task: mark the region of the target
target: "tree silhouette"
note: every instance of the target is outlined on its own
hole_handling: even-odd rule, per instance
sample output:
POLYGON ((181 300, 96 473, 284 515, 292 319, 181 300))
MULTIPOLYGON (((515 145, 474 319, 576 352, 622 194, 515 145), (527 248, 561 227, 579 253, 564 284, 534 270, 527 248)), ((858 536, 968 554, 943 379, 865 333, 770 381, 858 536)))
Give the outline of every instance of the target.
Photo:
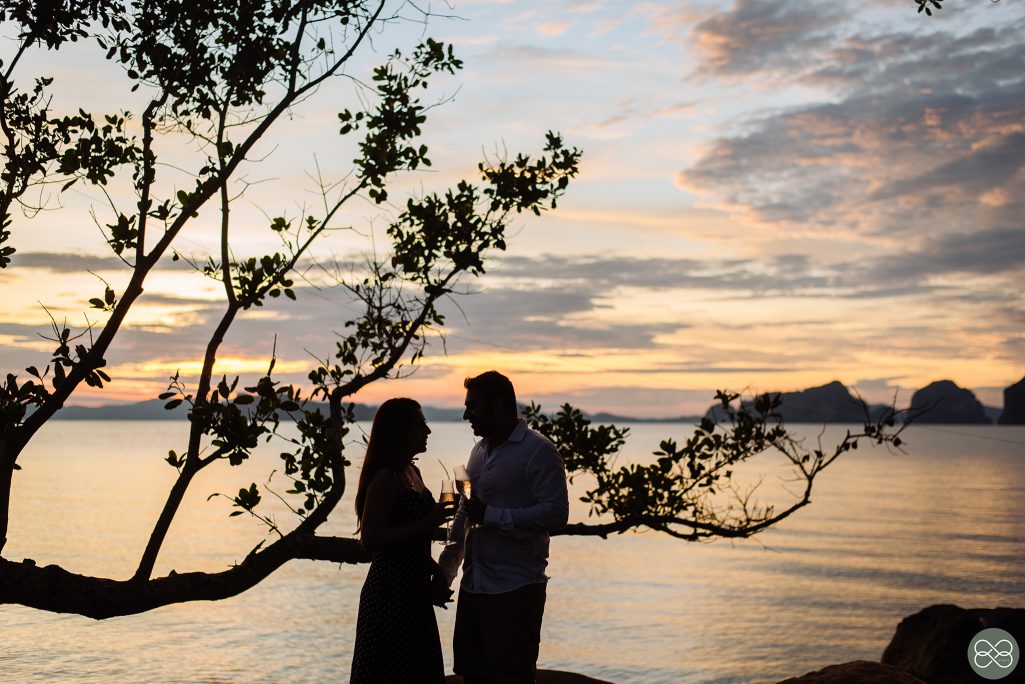
MULTIPOLYGON (((163 259, 184 259, 224 289, 221 314, 207 342, 201 372, 192 379, 176 374, 161 397, 169 408, 188 405, 189 440, 184 452, 167 454, 178 474, 132 576, 126 580, 92 577, 0 557, 0 602, 99 618, 136 613, 176 602, 222 599, 245 591, 294 558, 363 563, 368 557, 356 540, 316 534, 342 497, 346 482, 343 440, 353 419, 353 397, 368 384, 394 377, 423 357, 429 334, 445 325, 437 302, 456 294, 460 281, 484 274, 486 253, 505 249, 507 225, 515 214, 554 209, 578 170, 580 152, 549 131, 541 155, 481 162, 477 181, 461 181, 447 191, 406 200, 386 231, 391 244, 386 258, 369 257, 365 270, 341 283, 362 306, 362 313, 345 323, 334 354, 312 370, 304 387, 275 381, 272 358, 267 373, 249 387, 215 372, 218 353, 232 324, 273 297, 293 298, 297 266, 315 242, 325 240, 341 207, 358 198, 380 205, 390 200, 388 179, 432 163, 419 137, 429 106, 417 98, 432 76, 462 68, 450 47, 428 38, 407 54, 396 52, 374 71, 356 109, 338 113, 339 135, 357 137, 359 153, 344 184, 324 187, 321 212, 269 218, 265 229, 281 238, 281 252, 237 259, 232 248, 232 189, 244 164, 252 162, 256 147, 292 109, 321 93, 366 44, 373 28, 394 20, 383 3, 328 0, 135 0, 130 3, 95 0, 80 3, 6 2, 0 16, 19 31, 19 50, 0 70, 0 123, 5 163, 0 180, 0 268, 11 263, 13 214, 19 206, 31 214, 39 208, 27 199, 32 188, 86 184, 104 188, 115 179, 130 179, 135 198, 121 207, 113 198, 103 235, 132 276, 121 293, 108 286, 88 303, 106 319, 82 332, 53 321, 53 351, 46 362, 6 376, 0 387, 0 554, 6 544, 12 480, 25 446, 83 385, 101 388, 112 380, 103 368, 129 311, 142 298, 145 280, 163 259), (189 485, 204 468, 245 463, 262 439, 282 439, 282 470, 289 479, 297 517, 291 530, 273 526, 271 542, 259 545, 228 571, 153 574, 155 562, 189 485), (82 38, 93 41, 147 99, 137 118, 132 112, 59 114, 50 111, 52 79, 38 78, 25 90, 15 84, 15 73, 27 50, 42 47, 57 50, 82 38), (201 208, 219 213, 219 253, 201 263, 176 249, 184 227, 196 222, 201 208), (160 157, 185 139, 202 151, 186 188, 160 177, 160 157), (278 430, 285 419, 296 429, 278 430)), ((863 438, 900 444, 883 422, 846 438, 832 451, 806 451, 783 427, 771 395, 744 406, 735 394, 719 394, 727 423, 704 422, 683 448, 665 440, 653 465, 616 468, 614 458, 627 432, 614 426, 593 426, 569 405, 553 417, 532 406, 526 418, 561 446, 570 475, 594 478, 586 500, 604 521, 573 523, 563 533, 605 535, 644 526, 686 539, 751 536, 807 504, 815 475, 863 438), (750 495, 729 488, 733 467, 769 450, 782 453, 806 486, 791 506, 778 512, 750 503, 750 495)), ((234 513, 260 515, 261 492, 255 483, 232 498, 234 513)))

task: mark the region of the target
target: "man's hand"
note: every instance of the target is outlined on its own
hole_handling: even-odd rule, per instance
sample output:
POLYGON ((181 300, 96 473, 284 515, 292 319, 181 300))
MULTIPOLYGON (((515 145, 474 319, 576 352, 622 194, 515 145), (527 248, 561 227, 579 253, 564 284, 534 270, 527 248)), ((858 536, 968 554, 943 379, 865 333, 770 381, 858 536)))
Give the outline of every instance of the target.
POLYGON ((488 505, 476 498, 469 498, 465 503, 467 518, 472 525, 479 525, 483 523, 485 513, 488 505))

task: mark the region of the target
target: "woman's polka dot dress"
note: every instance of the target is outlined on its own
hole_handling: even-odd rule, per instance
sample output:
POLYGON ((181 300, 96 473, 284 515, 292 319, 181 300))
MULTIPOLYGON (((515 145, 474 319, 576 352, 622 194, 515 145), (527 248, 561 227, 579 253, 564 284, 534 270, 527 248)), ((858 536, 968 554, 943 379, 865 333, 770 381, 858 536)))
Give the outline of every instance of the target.
MULTIPOLYGON (((444 679, 444 669, 439 633, 430 594, 431 542, 428 534, 406 543, 378 551, 374 556, 361 592, 351 673, 350 684, 440 684, 444 679)), ((434 496, 428 491, 420 493, 403 488, 396 499, 388 522, 388 526, 401 526, 422 518, 435 506, 434 496)))

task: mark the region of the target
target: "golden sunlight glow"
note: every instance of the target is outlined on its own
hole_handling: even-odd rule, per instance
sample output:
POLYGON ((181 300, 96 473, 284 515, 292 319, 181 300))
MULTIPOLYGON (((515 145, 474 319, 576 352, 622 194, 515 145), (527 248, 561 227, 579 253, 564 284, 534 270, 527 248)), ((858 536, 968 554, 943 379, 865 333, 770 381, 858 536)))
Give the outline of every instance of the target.
MULTIPOLYGON (((152 361, 125 367, 124 369, 137 375, 157 377, 163 375, 172 375, 179 371, 184 377, 195 376, 202 372, 203 359, 175 361, 152 361)), ((269 360, 265 357, 259 358, 219 357, 215 365, 215 374, 241 375, 246 374, 263 374, 268 370, 269 360)), ((273 370, 277 374, 308 370, 311 365, 309 361, 290 361, 278 359, 273 370)))
POLYGON ((16 347, 24 349, 42 352, 48 352, 52 351, 54 344, 42 338, 33 339, 30 337, 23 337, 11 335, 0 335, 0 347, 16 347))

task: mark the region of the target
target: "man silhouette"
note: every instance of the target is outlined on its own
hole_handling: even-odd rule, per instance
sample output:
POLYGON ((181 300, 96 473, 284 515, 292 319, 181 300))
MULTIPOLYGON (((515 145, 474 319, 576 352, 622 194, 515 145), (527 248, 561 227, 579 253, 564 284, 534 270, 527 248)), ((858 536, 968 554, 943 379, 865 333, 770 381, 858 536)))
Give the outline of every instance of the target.
POLYGON ((458 598, 453 643, 455 673, 463 677, 465 684, 532 684, 534 680, 548 577, 545 573, 549 549, 549 532, 564 526, 568 518, 568 495, 564 465, 553 444, 519 419, 512 381, 494 370, 463 381, 466 392, 464 417, 480 440, 472 450, 466 467, 472 487, 472 499, 462 498, 450 531, 450 543, 438 559, 452 582, 460 561, 464 562, 458 598))

